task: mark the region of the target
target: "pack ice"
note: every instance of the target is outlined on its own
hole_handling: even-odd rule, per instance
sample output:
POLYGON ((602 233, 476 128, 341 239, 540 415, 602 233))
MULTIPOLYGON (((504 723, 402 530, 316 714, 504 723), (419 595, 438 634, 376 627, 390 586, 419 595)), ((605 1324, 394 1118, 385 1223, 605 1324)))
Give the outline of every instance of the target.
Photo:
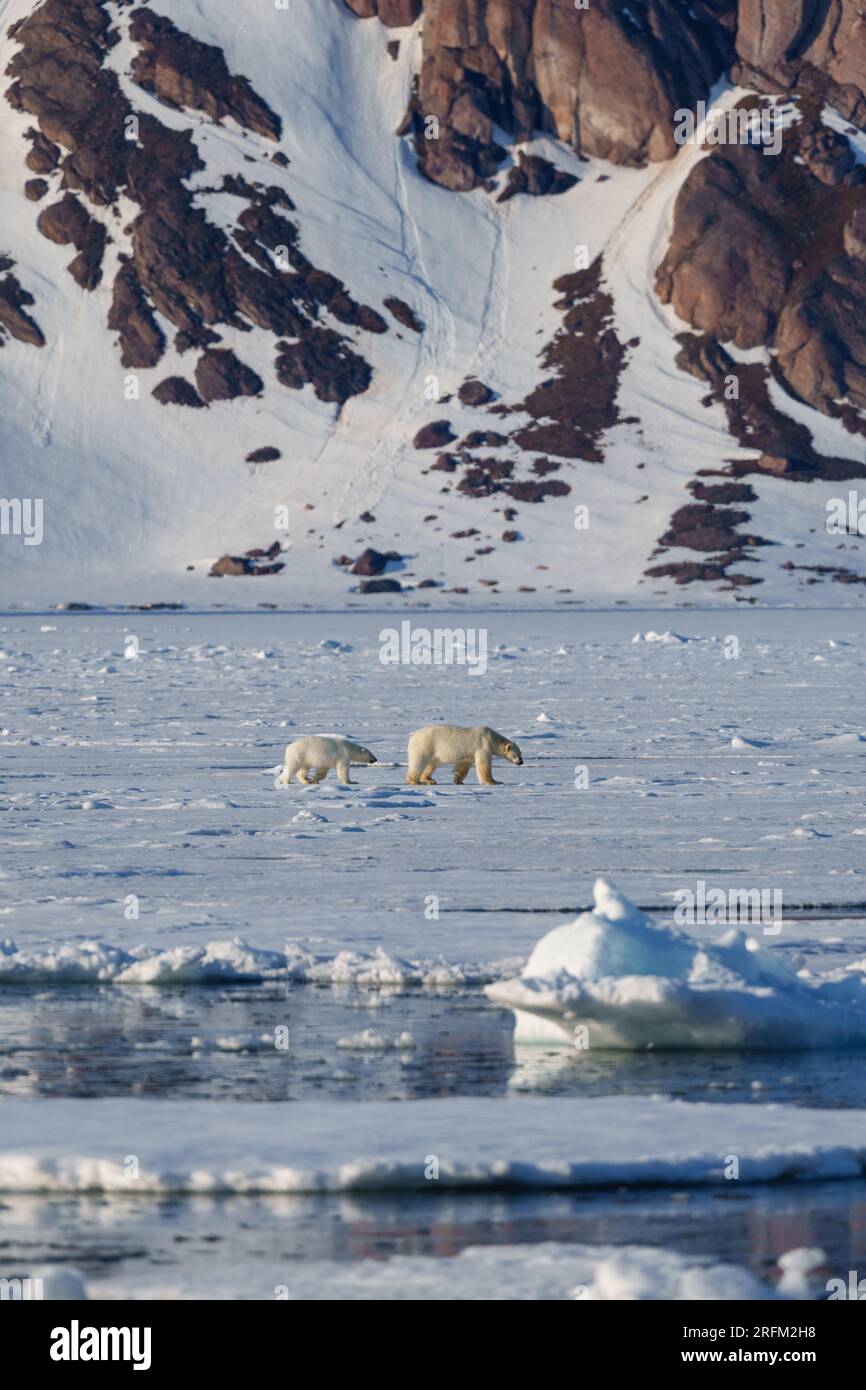
POLYGON ((731 1049, 738 1048, 795 1049, 866 1044, 866 959, 822 975, 792 967, 777 948, 772 950, 744 931, 730 928, 715 944, 701 944, 675 926, 649 919, 603 878, 594 885, 594 908, 541 937, 519 977, 490 983, 485 988, 488 997, 515 1010, 517 1042, 554 1042, 605 1049, 731 1049))

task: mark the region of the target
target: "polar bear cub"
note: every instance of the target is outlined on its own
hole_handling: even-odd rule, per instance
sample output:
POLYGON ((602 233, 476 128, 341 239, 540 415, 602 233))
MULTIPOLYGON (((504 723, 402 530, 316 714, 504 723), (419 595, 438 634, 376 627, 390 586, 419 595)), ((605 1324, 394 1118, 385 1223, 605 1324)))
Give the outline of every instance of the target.
POLYGON ((332 767, 336 768, 336 775, 339 782, 351 785, 350 764, 374 764, 377 760, 374 754, 364 747, 341 736, 334 734, 303 737, 288 745, 285 752, 285 765, 278 779, 278 785, 288 785, 295 776, 305 785, 317 784, 325 778, 332 767), (315 768, 315 776, 308 775, 315 768))
POLYGON ((411 734, 408 747, 408 783, 434 784, 432 774, 440 765, 454 764, 454 782, 461 785, 474 760, 479 783, 496 785, 492 776, 491 763, 493 757, 505 758, 519 767, 523 762, 521 752, 515 743, 487 726, 463 727, 442 724, 425 726, 411 734))

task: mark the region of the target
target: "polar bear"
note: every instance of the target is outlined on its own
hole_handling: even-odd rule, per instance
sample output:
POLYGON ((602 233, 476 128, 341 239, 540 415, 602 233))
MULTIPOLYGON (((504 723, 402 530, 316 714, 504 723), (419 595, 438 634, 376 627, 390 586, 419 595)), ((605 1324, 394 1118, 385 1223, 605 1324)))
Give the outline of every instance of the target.
POLYGON ((487 726, 463 727, 442 724, 425 726, 411 734, 408 747, 408 783, 434 784, 432 774, 439 765, 454 764, 454 783, 461 784, 474 760, 479 783, 496 785, 492 776, 491 763, 492 757, 502 757, 519 766, 523 763, 522 755, 516 744, 487 726))
POLYGON ((305 785, 317 784, 325 778, 331 768, 335 766, 338 782, 350 785, 350 764, 373 764, 377 762, 375 755, 366 748, 339 735, 330 734, 303 737, 288 745, 285 752, 285 765, 277 781, 279 785, 288 785, 295 776, 305 785), (311 769, 315 769, 315 776, 308 776, 311 769))

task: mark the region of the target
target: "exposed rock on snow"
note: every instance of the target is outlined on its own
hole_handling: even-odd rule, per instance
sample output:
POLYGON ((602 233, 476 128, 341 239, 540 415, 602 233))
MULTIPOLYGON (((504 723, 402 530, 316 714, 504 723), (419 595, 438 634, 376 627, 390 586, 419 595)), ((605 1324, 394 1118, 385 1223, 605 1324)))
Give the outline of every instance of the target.
MULTIPOLYGON (((97 206, 115 206, 121 190, 140 208, 130 227, 131 252, 122 251, 108 326, 119 333, 123 366, 148 368, 158 364, 166 347, 154 310, 180 330, 179 347, 212 347, 218 340, 215 325, 237 325, 244 317, 261 329, 301 339, 277 360, 277 378, 292 387, 312 382, 321 399, 340 402, 369 386, 370 369, 337 332, 318 324, 323 307, 341 321, 381 333, 387 325, 374 310, 355 304, 337 277, 319 274, 300 250, 298 227, 274 209, 293 210, 292 202, 282 189, 249 184, 238 173, 224 181, 223 192, 250 200, 228 235, 198 204, 188 179, 204 166, 190 132, 163 123, 131 105, 108 61, 119 36, 105 0, 45 0, 9 31, 20 45, 7 71, 15 79, 5 96, 12 106, 38 118, 27 163, 40 174, 61 166, 66 194, 39 215, 39 230, 59 244, 75 243, 79 253, 68 269, 85 289, 98 285, 107 234, 102 222, 90 216, 81 198, 97 206), (126 138, 130 120, 136 123, 136 138, 126 138)), ((244 77, 230 73, 221 50, 185 34, 166 17, 138 7, 129 21, 129 40, 135 47, 131 80, 169 108, 201 110, 212 122, 231 118, 243 128, 270 141, 281 138, 282 122, 244 77)), ((261 380, 251 369, 219 371, 206 355, 199 387, 206 401, 259 393, 261 380)))
POLYGON ((14 262, 3 256, 0 260, 0 331, 0 348, 8 336, 32 346, 43 347, 45 343, 44 335, 35 320, 26 312, 26 308, 35 303, 34 297, 24 288, 13 274, 6 273, 14 262))

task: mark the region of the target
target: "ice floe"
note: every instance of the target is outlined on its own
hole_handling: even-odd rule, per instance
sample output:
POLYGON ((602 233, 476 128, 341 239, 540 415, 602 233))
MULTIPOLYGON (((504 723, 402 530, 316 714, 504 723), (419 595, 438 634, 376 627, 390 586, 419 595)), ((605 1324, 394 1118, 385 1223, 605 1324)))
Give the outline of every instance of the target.
POLYGON ((0 1144, 0 1192, 81 1193, 279 1193, 461 1189, 577 1189, 670 1184, 728 1189, 754 1183, 861 1178, 866 1172, 866 1110, 818 1110, 775 1104, 685 1102, 657 1097, 466 1097, 425 1100, 342 1102, 299 1099, 289 1107, 249 1104, 241 1100, 165 1100, 145 1097, 90 1100, 6 1097, 0 1144), (131 1177, 127 1155, 136 1156, 135 1178, 131 1177))
POLYGON ((259 948, 238 937, 197 946, 174 946, 162 950, 147 946, 126 949, 96 940, 32 950, 21 949, 10 939, 0 941, 0 984, 111 983, 121 985, 158 985, 219 984, 278 980, 319 985, 347 985, 368 988, 419 986, 430 988, 450 988, 484 984, 511 975, 523 962, 515 957, 490 962, 450 962, 444 959, 407 959, 379 948, 370 952, 342 950, 332 954, 314 952, 295 943, 287 943, 283 952, 259 948))

